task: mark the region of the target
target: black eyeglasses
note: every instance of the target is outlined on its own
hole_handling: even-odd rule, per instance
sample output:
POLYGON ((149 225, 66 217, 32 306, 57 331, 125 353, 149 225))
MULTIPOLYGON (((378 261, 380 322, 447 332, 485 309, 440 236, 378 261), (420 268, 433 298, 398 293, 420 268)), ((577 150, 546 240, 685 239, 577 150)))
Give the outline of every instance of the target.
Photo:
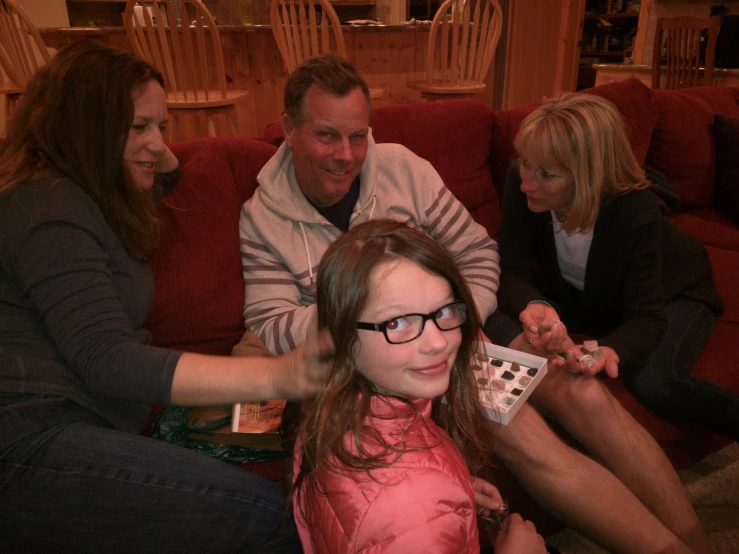
POLYGON ((416 339, 422 334, 427 320, 433 320, 438 329, 442 331, 448 331, 461 327, 467 319, 467 305, 462 301, 457 301, 444 306, 429 314, 406 314, 377 324, 362 322, 357 322, 357 329, 379 331, 383 333, 388 343, 393 344, 402 344, 416 339))

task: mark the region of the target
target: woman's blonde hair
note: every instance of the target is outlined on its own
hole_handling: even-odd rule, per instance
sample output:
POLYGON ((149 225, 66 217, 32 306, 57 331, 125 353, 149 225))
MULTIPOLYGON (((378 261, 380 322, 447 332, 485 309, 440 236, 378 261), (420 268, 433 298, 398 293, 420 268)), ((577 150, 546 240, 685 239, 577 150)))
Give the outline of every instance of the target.
POLYGON ((567 232, 589 232, 597 219, 600 205, 604 197, 626 193, 632 190, 645 188, 650 185, 632 151, 623 119, 617 109, 610 101, 594 95, 578 93, 567 93, 558 97, 550 99, 525 118, 515 139, 514 145, 519 157, 535 159, 537 164, 563 176, 574 184, 574 195, 572 203, 567 212, 559 221, 567 232))

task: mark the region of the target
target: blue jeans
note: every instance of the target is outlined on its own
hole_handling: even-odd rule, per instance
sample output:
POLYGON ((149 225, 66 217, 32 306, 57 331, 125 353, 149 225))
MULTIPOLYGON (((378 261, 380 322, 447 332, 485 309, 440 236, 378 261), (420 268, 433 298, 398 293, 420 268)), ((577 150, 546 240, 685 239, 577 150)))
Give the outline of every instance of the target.
POLYGON ((709 308, 701 303, 686 299, 677 299, 665 306, 664 313, 668 321, 668 328, 658 348, 643 361, 621 368, 620 372, 628 389, 642 404, 661 417, 698 423, 706 428, 735 440, 739 440, 739 396, 732 392, 710 381, 692 375, 692 368, 713 327, 713 316, 709 308))
POLYGON ((234 552, 267 553, 302 552, 292 516, 285 508, 285 494, 281 486, 246 471, 201 454, 149 438, 115 430, 95 415, 66 399, 41 395, 28 395, 13 398, 0 396, 0 544, 5 552, 234 552))

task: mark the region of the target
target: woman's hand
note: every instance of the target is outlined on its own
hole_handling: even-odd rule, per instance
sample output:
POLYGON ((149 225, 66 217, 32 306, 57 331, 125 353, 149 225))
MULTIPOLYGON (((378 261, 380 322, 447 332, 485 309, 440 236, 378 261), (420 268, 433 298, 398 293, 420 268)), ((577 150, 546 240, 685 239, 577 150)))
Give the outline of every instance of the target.
POLYGON ((547 304, 539 302, 532 302, 520 313, 519 318, 523 326, 525 340, 536 350, 551 354, 563 349, 568 339, 566 326, 560 321, 556 310, 547 304))
POLYGON ((586 355, 582 351, 583 345, 576 345, 567 350, 566 369, 571 373, 576 374, 580 374, 586 377, 591 377, 597 375, 600 371, 605 371, 608 376, 615 379, 618 375, 619 356, 612 348, 601 346, 598 347, 602 354, 601 358, 592 360, 592 365, 578 361, 586 355))
POLYGON ((472 477, 472 484, 475 495, 475 501, 478 508, 478 512, 482 517, 489 518, 492 512, 502 513, 505 509, 504 502, 497 488, 490 483, 478 477, 472 477))
POLYGON ((157 160, 155 167, 155 171, 158 173, 168 173, 175 170, 178 166, 179 162, 175 156, 171 151, 168 146, 165 145, 165 151, 157 160))
POLYGON ((534 524, 529 520, 524 521, 520 515, 513 513, 503 523, 501 530, 497 534, 495 542, 495 554, 518 554, 522 553, 531 554, 546 554, 547 551, 544 540, 536 531, 534 524))
POLYGON ((270 359, 277 363, 271 370, 270 379, 275 392, 275 398, 300 399, 317 394, 320 390, 326 374, 331 366, 335 346, 327 329, 321 329, 317 334, 309 335, 305 342, 289 353, 285 355, 270 359))

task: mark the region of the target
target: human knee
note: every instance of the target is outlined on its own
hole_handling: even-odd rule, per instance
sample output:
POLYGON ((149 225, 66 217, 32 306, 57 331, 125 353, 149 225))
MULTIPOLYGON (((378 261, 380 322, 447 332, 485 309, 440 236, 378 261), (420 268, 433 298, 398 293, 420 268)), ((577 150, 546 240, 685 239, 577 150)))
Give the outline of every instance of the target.
POLYGON ((558 407, 556 415, 560 418, 569 414, 579 417, 600 417, 613 406, 613 398, 604 386, 598 379, 576 377, 563 381, 558 394, 558 407))

